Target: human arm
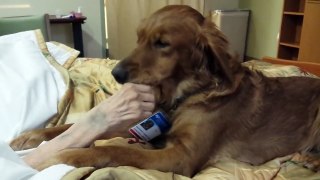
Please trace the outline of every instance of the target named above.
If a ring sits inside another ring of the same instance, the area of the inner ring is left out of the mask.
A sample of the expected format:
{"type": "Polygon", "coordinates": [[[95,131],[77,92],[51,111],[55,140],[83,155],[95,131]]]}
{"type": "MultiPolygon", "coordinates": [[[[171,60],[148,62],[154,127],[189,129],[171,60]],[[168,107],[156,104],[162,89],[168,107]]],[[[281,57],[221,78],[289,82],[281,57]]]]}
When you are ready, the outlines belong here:
{"type": "Polygon", "coordinates": [[[87,113],[67,130],[55,138],[40,146],[28,155],[24,157],[24,161],[28,164],[33,167],[57,152],[67,148],[72,148],[87,147],[95,140],[102,136],[106,136],[107,134],[112,133],[122,126],[126,126],[136,121],[149,117],[152,113],[155,105],[154,101],[155,99],[151,87],[144,85],[127,83],[115,94],[102,102],[87,113]]]}

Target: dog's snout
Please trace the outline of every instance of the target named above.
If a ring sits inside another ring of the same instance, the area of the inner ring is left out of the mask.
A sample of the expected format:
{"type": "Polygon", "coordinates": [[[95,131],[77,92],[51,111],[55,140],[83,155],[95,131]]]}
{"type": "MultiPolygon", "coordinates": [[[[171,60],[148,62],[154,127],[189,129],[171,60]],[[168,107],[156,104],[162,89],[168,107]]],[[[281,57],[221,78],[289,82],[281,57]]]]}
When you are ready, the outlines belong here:
{"type": "Polygon", "coordinates": [[[128,71],[124,68],[122,66],[118,66],[118,64],[112,71],[111,73],[115,79],[118,83],[123,84],[127,82],[128,78],[128,71]]]}

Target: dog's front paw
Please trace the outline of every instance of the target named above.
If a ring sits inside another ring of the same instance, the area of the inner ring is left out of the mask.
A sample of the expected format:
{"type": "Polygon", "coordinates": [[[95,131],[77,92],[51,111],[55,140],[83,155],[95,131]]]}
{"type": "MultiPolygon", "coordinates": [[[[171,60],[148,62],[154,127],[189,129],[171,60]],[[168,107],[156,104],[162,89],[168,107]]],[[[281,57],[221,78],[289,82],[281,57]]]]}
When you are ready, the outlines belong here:
{"type": "Polygon", "coordinates": [[[38,146],[46,139],[42,136],[42,134],[37,132],[31,131],[22,134],[11,141],[10,146],[13,150],[17,151],[18,150],[24,150],[37,147],[38,146]]]}
{"type": "Polygon", "coordinates": [[[82,149],[71,149],[63,150],[54,155],[48,159],[35,166],[34,168],[38,170],[42,170],[56,164],[64,164],[76,167],[97,167],[97,162],[99,162],[97,155],[91,153],[91,152],[88,148],[84,148],[82,149]]]}

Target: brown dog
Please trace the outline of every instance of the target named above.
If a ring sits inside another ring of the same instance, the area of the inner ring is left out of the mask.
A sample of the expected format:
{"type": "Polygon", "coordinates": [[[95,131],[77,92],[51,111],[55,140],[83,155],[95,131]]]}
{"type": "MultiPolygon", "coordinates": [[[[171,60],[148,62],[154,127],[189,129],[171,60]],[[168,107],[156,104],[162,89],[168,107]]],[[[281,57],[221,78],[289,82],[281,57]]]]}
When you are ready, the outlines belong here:
{"type": "Polygon", "coordinates": [[[187,6],[167,6],[156,12],[142,23],[138,30],[138,45],[131,55],[119,63],[112,72],[117,81],[121,83],[129,82],[147,84],[152,85],[157,93],[157,101],[159,106],[170,114],[172,127],[168,133],[163,136],[162,146],[155,150],[130,148],[130,146],[111,146],[64,150],[45,163],[43,167],[58,163],[66,163],[77,167],[84,166],[91,166],[100,167],[127,165],[148,169],[156,169],[162,171],[169,171],[188,176],[192,176],[204,167],[206,163],[215,161],[222,157],[229,157],[255,165],[263,163],[276,157],[287,155],[299,151],[307,151],[318,146],[320,142],[320,80],[302,77],[278,78],[268,78],[259,73],[251,71],[240,64],[228,51],[228,43],[225,37],[209,19],[205,19],[199,12],[187,6]]]}

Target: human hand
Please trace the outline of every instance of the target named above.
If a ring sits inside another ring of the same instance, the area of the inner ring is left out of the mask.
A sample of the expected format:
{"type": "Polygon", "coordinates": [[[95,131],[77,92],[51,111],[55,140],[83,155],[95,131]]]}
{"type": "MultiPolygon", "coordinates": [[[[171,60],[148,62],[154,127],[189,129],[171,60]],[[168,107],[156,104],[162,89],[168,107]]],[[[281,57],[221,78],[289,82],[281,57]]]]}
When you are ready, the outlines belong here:
{"type": "Polygon", "coordinates": [[[155,99],[153,91],[150,86],[139,84],[127,83],[122,86],[122,88],[112,96],[102,102],[94,108],[89,112],[91,126],[94,122],[94,126],[95,126],[105,133],[105,131],[109,131],[120,129],[124,127],[129,127],[133,124],[140,120],[144,119],[152,115],[152,113],[155,107],[155,99]]]}

